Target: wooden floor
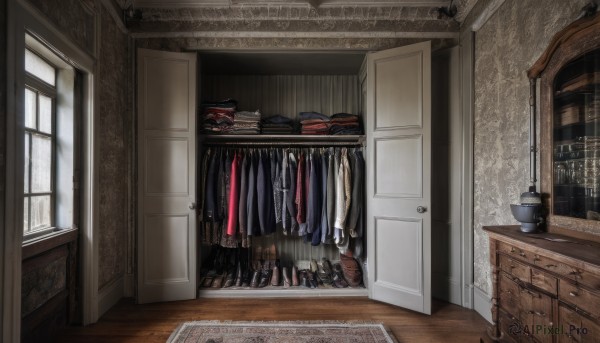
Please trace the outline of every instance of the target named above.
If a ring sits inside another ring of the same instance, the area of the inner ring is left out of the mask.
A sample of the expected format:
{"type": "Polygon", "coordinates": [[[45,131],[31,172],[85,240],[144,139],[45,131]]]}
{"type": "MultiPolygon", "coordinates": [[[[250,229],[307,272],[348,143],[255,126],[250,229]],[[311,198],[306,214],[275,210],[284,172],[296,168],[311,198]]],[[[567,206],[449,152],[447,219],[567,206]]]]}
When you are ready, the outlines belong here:
{"type": "Polygon", "coordinates": [[[85,327],[70,327],[60,333],[57,342],[165,342],[174,329],[182,322],[200,320],[230,320],[249,321],[332,320],[336,321],[359,320],[378,322],[386,325],[400,342],[479,342],[479,336],[485,330],[486,322],[477,312],[451,304],[435,301],[432,316],[424,315],[360,297],[336,298],[317,298],[225,299],[206,299],[142,305],[136,305],[130,300],[124,300],[106,313],[96,324],[85,327]]]}

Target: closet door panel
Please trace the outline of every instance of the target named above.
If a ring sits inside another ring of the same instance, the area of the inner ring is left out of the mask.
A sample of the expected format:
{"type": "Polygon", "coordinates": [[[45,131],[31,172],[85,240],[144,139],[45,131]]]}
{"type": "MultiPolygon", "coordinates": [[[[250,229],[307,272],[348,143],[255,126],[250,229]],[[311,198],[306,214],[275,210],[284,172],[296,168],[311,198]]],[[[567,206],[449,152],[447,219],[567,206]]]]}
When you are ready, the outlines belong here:
{"type": "Polygon", "coordinates": [[[189,188],[188,178],[188,170],[187,165],[180,165],[179,162],[186,161],[189,154],[188,140],[185,138],[147,138],[145,143],[148,151],[151,153],[145,155],[145,162],[143,166],[145,173],[145,180],[144,187],[147,195],[180,195],[187,196],[189,188]]]}
{"type": "Polygon", "coordinates": [[[365,118],[367,141],[367,201],[368,269],[375,274],[369,277],[369,294],[371,298],[427,314],[431,314],[431,216],[429,210],[431,203],[431,131],[430,127],[431,109],[430,81],[431,55],[429,42],[369,54],[367,62],[367,114],[365,118]]]}
{"type": "Polygon", "coordinates": [[[391,288],[397,288],[401,290],[417,294],[422,294],[422,283],[420,277],[420,271],[422,264],[422,259],[413,260],[399,259],[385,254],[386,252],[394,250],[410,252],[411,255],[417,256],[421,256],[422,240],[422,223],[420,220],[411,218],[375,218],[375,256],[378,262],[376,266],[375,275],[375,283],[382,284],[387,284],[391,288]],[[392,273],[386,272],[392,269],[400,269],[404,273],[392,273]]]}
{"type": "Polygon", "coordinates": [[[178,86],[183,83],[189,83],[188,65],[187,61],[173,61],[167,64],[160,60],[147,60],[143,71],[147,84],[151,84],[153,87],[143,87],[144,94],[139,94],[144,97],[146,103],[144,119],[144,128],[147,130],[180,130],[185,131],[189,130],[189,121],[187,108],[190,100],[188,92],[181,92],[178,86]]]}
{"type": "Polygon", "coordinates": [[[196,298],[196,222],[195,218],[196,180],[196,121],[196,55],[138,49],[138,56],[138,245],[138,303],[191,299],[196,298]]]}
{"type": "Polygon", "coordinates": [[[375,170],[374,174],[375,180],[375,196],[384,197],[422,197],[422,167],[423,163],[422,158],[423,152],[422,135],[414,135],[412,136],[402,136],[390,138],[375,139],[375,170]],[[389,157],[395,155],[402,156],[402,159],[394,158],[389,157]],[[388,171],[395,171],[394,173],[386,172],[388,171]]]}
{"type": "Polygon", "coordinates": [[[382,130],[406,127],[422,127],[423,83],[423,51],[418,51],[413,53],[400,55],[375,61],[374,70],[376,80],[375,99],[375,130],[382,130]]]}

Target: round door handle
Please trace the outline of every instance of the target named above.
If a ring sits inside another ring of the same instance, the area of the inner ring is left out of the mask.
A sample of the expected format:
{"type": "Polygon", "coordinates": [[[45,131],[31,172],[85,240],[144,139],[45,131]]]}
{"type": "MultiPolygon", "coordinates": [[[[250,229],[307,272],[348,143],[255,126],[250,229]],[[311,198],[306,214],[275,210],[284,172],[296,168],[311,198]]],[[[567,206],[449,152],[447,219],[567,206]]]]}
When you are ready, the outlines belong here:
{"type": "Polygon", "coordinates": [[[191,210],[195,210],[196,208],[196,204],[195,202],[191,202],[189,205],[189,209],[191,210]]]}
{"type": "Polygon", "coordinates": [[[423,206],[418,206],[417,208],[417,212],[420,213],[425,213],[427,211],[427,207],[423,206]]]}

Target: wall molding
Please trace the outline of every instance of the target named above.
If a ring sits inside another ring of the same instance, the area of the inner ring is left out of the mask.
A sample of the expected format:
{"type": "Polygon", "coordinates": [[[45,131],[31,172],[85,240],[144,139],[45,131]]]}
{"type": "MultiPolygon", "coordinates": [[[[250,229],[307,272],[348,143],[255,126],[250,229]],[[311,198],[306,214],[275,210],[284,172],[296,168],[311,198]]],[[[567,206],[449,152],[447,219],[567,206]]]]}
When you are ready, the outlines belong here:
{"type": "Polygon", "coordinates": [[[473,201],[474,195],[474,169],[473,134],[474,116],[473,118],[474,90],[474,35],[473,31],[465,30],[459,38],[459,44],[460,96],[462,136],[461,159],[462,166],[461,171],[462,178],[461,183],[462,192],[461,197],[461,266],[463,291],[462,306],[473,309],[474,304],[473,284],[474,280],[474,234],[473,217],[474,205],[473,201]]]}
{"type": "Polygon", "coordinates": [[[505,1],[506,0],[492,0],[488,5],[476,19],[472,25],[471,30],[475,32],[479,31],[485,24],[489,20],[505,1]]]}
{"type": "Polygon", "coordinates": [[[119,300],[123,298],[125,293],[124,292],[125,276],[119,276],[119,277],[105,286],[99,290],[98,295],[98,317],[100,317],[116,304],[117,304],[119,300]]]}
{"type": "Polygon", "coordinates": [[[490,296],[478,287],[474,287],[474,310],[490,323],[492,323],[492,312],[491,314],[492,306],[492,301],[490,296]]]}
{"type": "Polygon", "coordinates": [[[314,32],[298,31],[281,32],[265,31],[190,31],[188,32],[137,32],[131,33],[131,37],[136,39],[157,38],[272,38],[323,39],[347,39],[352,38],[369,39],[386,38],[390,39],[407,38],[448,39],[458,39],[460,33],[456,32],[399,32],[391,31],[369,32],[336,32],[318,31],[314,32]]]}

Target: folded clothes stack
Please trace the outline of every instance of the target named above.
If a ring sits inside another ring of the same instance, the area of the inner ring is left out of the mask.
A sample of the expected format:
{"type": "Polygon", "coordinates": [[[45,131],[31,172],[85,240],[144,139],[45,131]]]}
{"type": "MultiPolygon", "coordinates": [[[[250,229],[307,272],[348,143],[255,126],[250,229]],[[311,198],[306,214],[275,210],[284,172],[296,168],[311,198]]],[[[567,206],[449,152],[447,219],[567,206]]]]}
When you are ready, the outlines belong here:
{"type": "Polygon", "coordinates": [[[258,110],[253,112],[251,111],[243,111],[235,112],[233,125],[231,130],[231,134],[260,134],[260,128],[261,114],[258,110]]]}
{"type": "Polygon", "coordinates": [[[323,114],[315,112],[300,112],[301,134],[306,135],[325,135],[329,134],[330,121],[329,117],[323,114]]]}
{"type": "Polygon", "coordinates": [[[358,135],[363,133],[360,127],[359,119],[358,115],[349,114],[345,113],[338,113],[331,116],[329,131],[329,134],[334,135],[358,135]]]}
{"type": "Polygon", "coordinates": [[[283,134],[290,134],[294,133],[294,122],[292,119],[285,117],[281,115],[275,115],[262,120],[262,134],[270,134],[274,135],[283,134]]]}
{"type": "Polygon", "coordinates": [[[202,104],[203,120],[203,127],[205,132],[215,134],[226,133],[230,132],[234,123],[234,115],[237,105],[236,100],[228,99],[220,102],[210,102],[202,104]]]}

